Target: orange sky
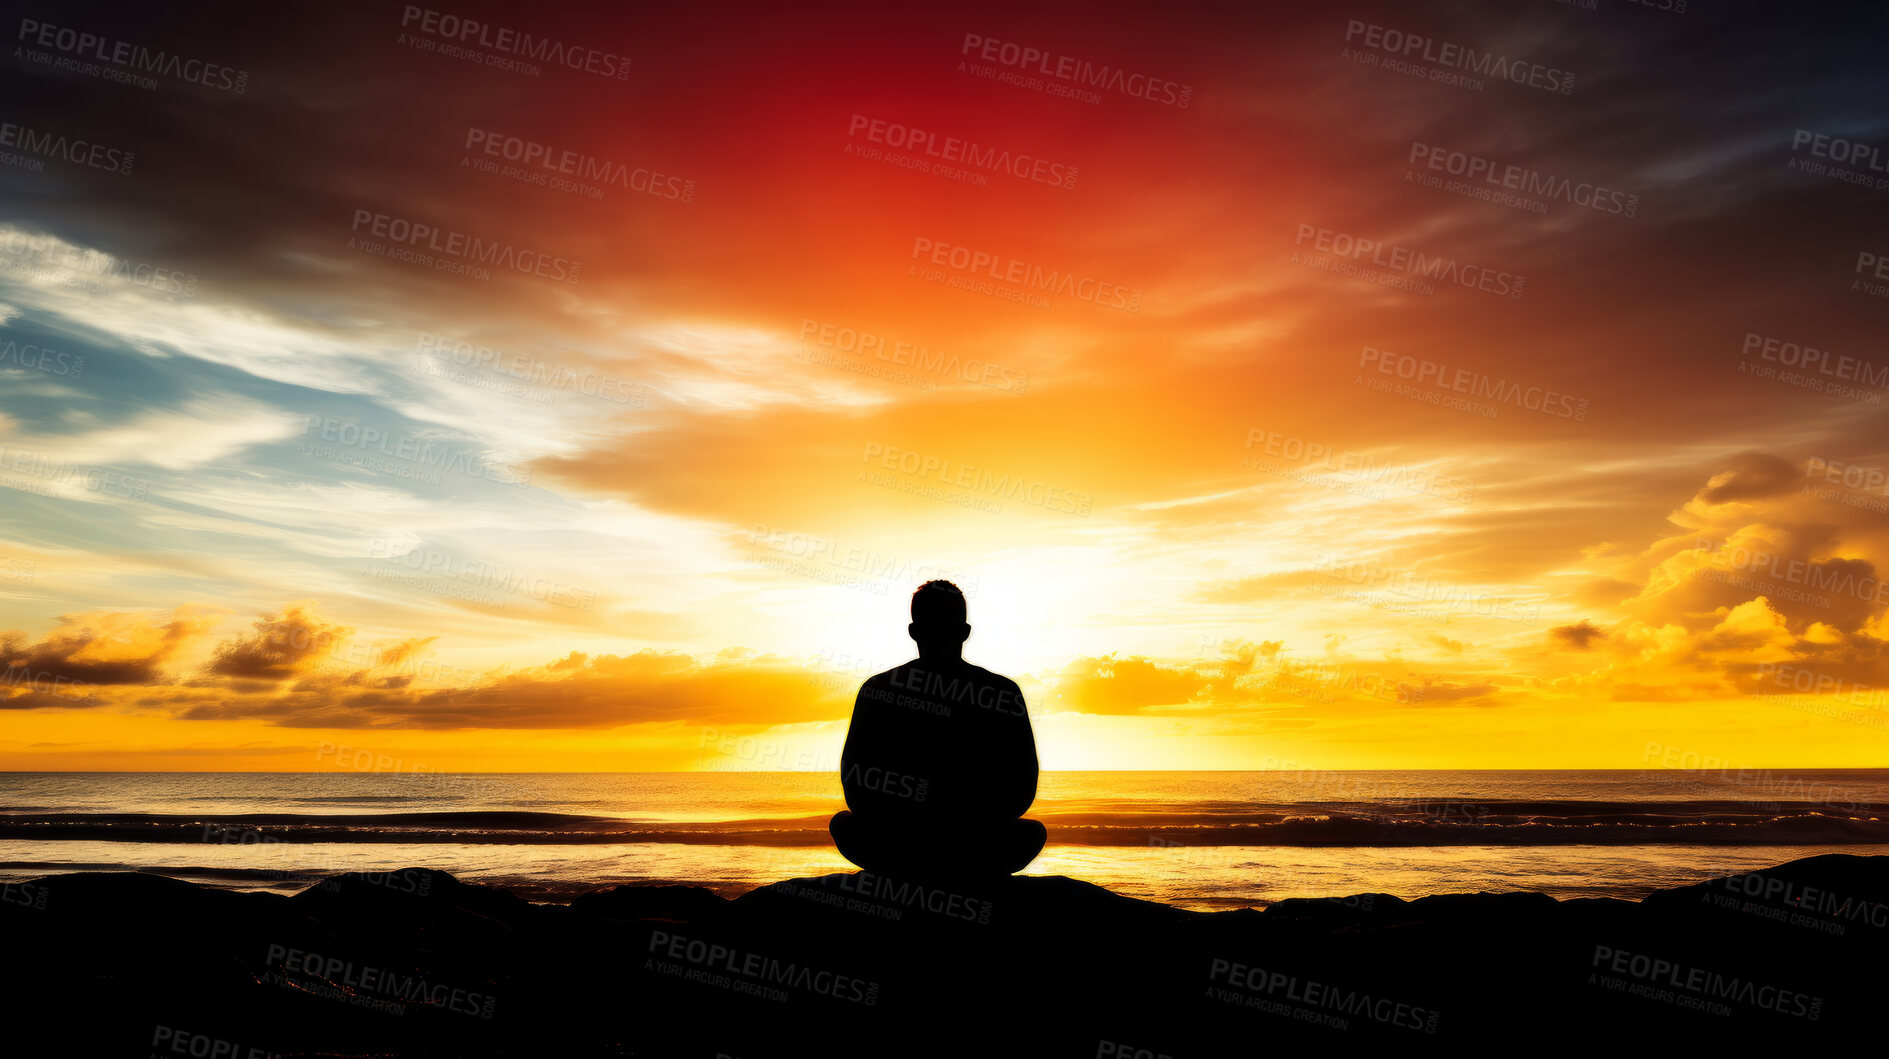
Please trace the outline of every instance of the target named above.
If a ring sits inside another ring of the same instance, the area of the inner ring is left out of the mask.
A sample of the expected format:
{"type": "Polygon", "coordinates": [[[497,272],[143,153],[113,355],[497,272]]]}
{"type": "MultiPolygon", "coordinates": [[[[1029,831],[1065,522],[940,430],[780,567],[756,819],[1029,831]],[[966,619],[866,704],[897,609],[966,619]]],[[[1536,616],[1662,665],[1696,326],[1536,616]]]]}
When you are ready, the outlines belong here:
{"type": "Polygon", "coordinates": [[[1472,7],[1228,14],[815,11],[577,17],[454,8],[625,72],[509,71],[478,34],[455,59],[437,21],[403,22],[402,7],[287,27],[235,19],[182,39],[160,24],[96,28],[248,70],[243,93],[169,80],[147,90],[14,57],[4,71],[21,126],[134,154],[128,173],[45,152],[0,167],[0,631],[0,768],[42,770],[613,770],[833,768],[858,681],[909,657],[904,607],[920,580],[954,578],[971,598],[970,658],[1020,680],[1047,768],[1642,768],[1688,754],[1767,766],[1871,766],[1889,745],[1888,437],[1884,291],[1866,255],[1889,250],[1888,188],[1831,177],[1848,142],[1889,146],[1866,36],[1834,24],[1814,55],[1780,55],[1760,92],[1724,57],[1764,49],[1763,21],[1546,4],[1497,18],[1472,7]],[[1389,30],[1476,50],[1521,73],[1461,86],[1389,30]],[[1527,81],[1572,72],[1567,94],[1527,81]]]}

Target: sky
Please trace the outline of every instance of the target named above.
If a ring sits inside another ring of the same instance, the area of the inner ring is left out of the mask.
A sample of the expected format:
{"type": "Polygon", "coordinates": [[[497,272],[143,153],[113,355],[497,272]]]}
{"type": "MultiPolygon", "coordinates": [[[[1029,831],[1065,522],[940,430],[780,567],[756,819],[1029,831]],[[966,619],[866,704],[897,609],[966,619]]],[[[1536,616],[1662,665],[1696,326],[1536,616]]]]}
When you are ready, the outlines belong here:
{"type": "Polygon", "coordinates": [[[968,658],[1020,681],[1046,769],[1873,767],[1889,748],[1889,420],[1889,132],[1879,10],[1806,15],[1777,5],[1534,1],[1495,12],[1471,3],[1230,6],[650,7],[618,12],[390,4],[300,14],[210,5],[185,23],[133,5],[9,4],[0,129],[0,769],[562,771],[834,769],[858,682],[911,656],[906,607],[918,583],[950,578],[969,598],[968,658]]]}

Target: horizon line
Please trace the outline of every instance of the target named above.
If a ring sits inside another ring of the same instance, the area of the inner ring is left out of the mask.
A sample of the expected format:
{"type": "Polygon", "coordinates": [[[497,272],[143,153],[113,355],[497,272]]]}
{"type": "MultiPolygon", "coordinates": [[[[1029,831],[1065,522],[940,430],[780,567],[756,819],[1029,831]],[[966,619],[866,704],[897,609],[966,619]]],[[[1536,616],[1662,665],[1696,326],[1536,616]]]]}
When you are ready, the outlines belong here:
{"type": "MultiPolygon", "coordinates": [[[[450,775],[701,775],[731,774],[752,775],[838,775],[838,769],[790,769],[762,770],[712,769],[672,770],[532,770],[487,772],[434,770],[274,770],[145,769],[140,770],[0,769],[0,774],[123,775],[356,775],[427,776],[450,775]]],[[[1260,773],[1351,772],[1729,772],[1731,768],[1631,768],[1627,767],[1481,768],[1304,768],[1284,769],[1040,769],[1045,774],[1106,773],[1260,773]]],[[[1742,766],[1735,771],[1772,770],[1809,771],[1889,771],[1889,765],[1802,766],[1742,766]]]]}

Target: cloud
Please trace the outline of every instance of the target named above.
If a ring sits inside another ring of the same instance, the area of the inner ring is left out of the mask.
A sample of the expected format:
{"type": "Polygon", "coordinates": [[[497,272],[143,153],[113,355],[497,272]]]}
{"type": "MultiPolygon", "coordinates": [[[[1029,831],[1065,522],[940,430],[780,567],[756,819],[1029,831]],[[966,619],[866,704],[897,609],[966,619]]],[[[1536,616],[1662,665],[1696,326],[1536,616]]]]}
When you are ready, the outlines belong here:
{"type": "MultiPolygon", "coordinates": [[[[60,616],[58,627],[36,643],[28,643],[23,633],[14,630],[0,637],[0,667],[8,695],[6,705],[19,707],[15,699],[35,691],[70,684],[103,685],[147,685],[167,682],[162,665],[215,624],[217,617],[206,608],[183,605],[164,620],[132,612],[98,612],[60,616]]],[[[64,699],[54,704],[71,705],[64,699]]]]}
{"type": "MultiPolygon", "coordinates": [[[[1425,683],[1413,697],[1417,701],[1429,704],[1470,701],[1487,699],[1499,690],[1496,685],[1489,683],[1455,683],[1442,681],[1425,683]]],[[[1494,705],[1488,701],[1485,705],[1494,705]]]]}
{"type": "Polygon", "coordinates": [[[405,639],[381,648],[375,658],[380,667],[398,668],[416,659],[423,650],[439,640],[440,636],[426,636],[405,639]]]}
{"type": "Polygon", "coordinates": [[[285,680],[315,667],[342,642],[353,635],[355,629],[323,620],[317,614],[315,601],[307,600],[290,604],[276,617],[265,616],[254,623],[254,633],[232,638],[219,645],[208,671],[216,675],[253,680],[276,681],[285,680]]]}
{"type": "Polygon", "coordinates": [[[1549,630],[1550,636],[1561,643],[1578,650],[1588,650],[1595,641],[1605,638],[1606,632],[1585,619],[1576,623],[1554,627],[1549,630]]]}
{"type": "Polygon", "coordinates": [[[1758,452],[1745,452],[1733,457],[1734,466],[1713,476],[1699,492],[1697,499],[1705,504],[1719,504],[1776,497],[1801,487],[1803,475],[1795,464],[1780,457],[1758,452]]]}
{"type": "MultiPolygon", "coordinates": [[[[1835,678],[1864,683],[1889,682],[1889,593],[1880,576],[1889,555],[1889,531],[1861,495],[1846,490],[1807,490],[1804,464],[1757,451],[1728,456],[1729,467],[1710,473],[1695,495],[1668,519],[1680,532],[1615,557],[1602,577],[1586,581],[1571,594],[1576,601],[1615,614],[1614,621],[1582,620],[1550,629],[1549,646],[1567,665],[1569,649],[1592,656],[1593,669],[1583,678],[1590,692],[1633,701],[1678,701],[1750,691],[1759,666],[1789,664],[1835,678]]],[[[1556,665],[1548,653],[1532,653],[1533,662],[1556,665]]]]}
{"type": "MultiPolygon", "coordinates": [[[[178,680],[163,670],[183,646],[207,632],[211,619],[187,607],[166,623],[124,612],[77,616],[37,645],[26,646],[16,633],[7,643],[8,659],[74,684],[97,686],[81,705],[119,704],[157,710],[182,720],[256,720],[287,728],[390,729],[598,729],[640,724],[776,725],[825,722],[849,717],[854,683],[783,657],[733,647],[705,657],[650,648],[625,655],[573,652],[544,665],[479,673],[427,663],[435,635],[357,644],[351,627],[323,618],[315,601],[303,599],[255,620],[252,632],[222,639],[197,674],[178,680]]],[[[1326,704],[1352,699],[1416,701],[1416,676],[1390,662],[1300,661],[1290,656],[1281,640],[1224,643],[1221,658],[1173,665],[1144,657],[1077,656],[1047,680],[1031,681],[1034,709],[1122,716],[1177,710],[1198,715],[1233,706],[1326,704]]],[[[10,708],[71,707],[75,696],[25,693],[7,701],[10,708]]]]}
{"type": "Polygon", "coordinates": [[[1453,639],[1440,633],[1432,631],[1423,632],[1421,639],[1425,642],[1453,655],[1459,655],[1464,652],[1466,644],[1459,640],[1453,639]]]}
{"type": "Polygon", "coordinates": [[[737,651],[702,660],[685,653],[644,650],[626,656],[573,653],[551,663],[514,672],[494,673],[478,684],[434,689],[366,684],[351,675],[308,676],[280,694],[182,698],[171,706],[181,718],[192,720],[260,719],[284,727],[323,728],[512,729],[604,729],[644,723],[781,724],[848,717],[855,689],[786,659],[737,651]]]}
{"type": "Polygon", "coordinates": [[[146,464],[170,470],[194,468],[224,460],[246,448],[290,437],[303,429],[302,417],[225,395],[216,400],[191,402],[175,410],[156,410],[142,413],[110,426],[55,437],[23,438],[20,443],[78,464],[146,464]]]}
{"type": "Polygon", "coordinates": [[[1263,662],[1272,662],[1284,647],[1283,641],[1255,641],[1237,639],[1221,645],[1221,670],[1224,677],[1238,677],[1251,672],[1256,664],[1263,662]]]}
{"type": "Polygon", "coordinates": [[[1119,660],[1112,655],[1101,657],[1080,657],[1065,665],[1055,682],[1056,698],[1063,706],[1079,712],[1099,714],[1134,714],[1156,707],[1187,704],[1211,682],[1210,677],[1192,668],[1167,668],[1145,658],[1135,657],[1119,660]]]}
{"type": "MultiPolygon", "coordinates": [[[[1308,662],[1289,655],[1281,641],[1235,642],[1227,658],[1175,664],[1142,657],[1080,656],[1070,661],[1047,685],[1055,703],[1074,712],[1104,715],[1184,715],[1206,717],[1247,708],[1319,706],[1370,701],[1405,704],[1425,701],[1428,687],[1451,688],[1440,676],[1423,677],[1405,663],[1392,659],[1367,660],[1336,657],[1337,643],[1326,642],[1325,658],[1308,662]]],[[[1492,691],[1494,685],[1476,685],[1472,693],[1438,696],[1437,702],[1492,691]]]]}

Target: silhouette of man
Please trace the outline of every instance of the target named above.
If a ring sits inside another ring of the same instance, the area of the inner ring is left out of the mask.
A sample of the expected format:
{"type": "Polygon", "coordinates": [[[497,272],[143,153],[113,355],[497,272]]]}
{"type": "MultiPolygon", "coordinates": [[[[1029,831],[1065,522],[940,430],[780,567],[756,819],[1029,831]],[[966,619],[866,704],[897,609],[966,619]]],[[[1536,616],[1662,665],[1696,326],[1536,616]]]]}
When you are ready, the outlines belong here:
{"type": "Polygon", "coordinates": [[[833,816],[829,830],[840,853],[864,870],[895,877],[987,878],[1015,873],[1035,858],[1047,841],[1042,823],[1022,817],[1035,798],[1038,771],[1033,735],[1023,697],[1014,681],[962,660],[962,645],[970,634],[964,597],[955,584],[933,580],[921,586],[912,597],[909,633],[918,646],[919,658],[867,679],[858,694],[841,760],[842,784],[848,809],[833,816]]]}

